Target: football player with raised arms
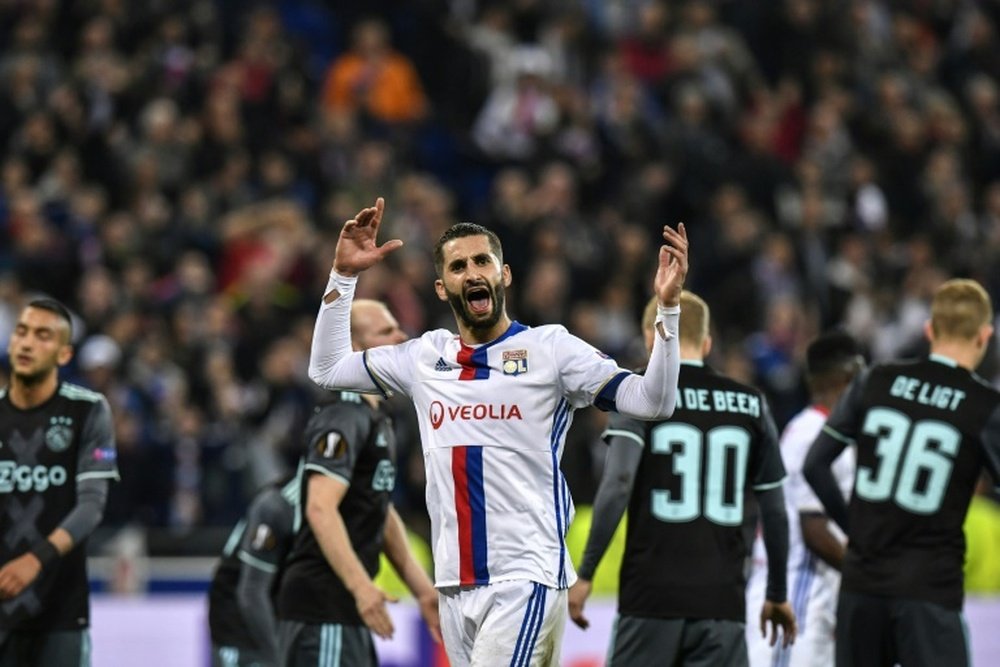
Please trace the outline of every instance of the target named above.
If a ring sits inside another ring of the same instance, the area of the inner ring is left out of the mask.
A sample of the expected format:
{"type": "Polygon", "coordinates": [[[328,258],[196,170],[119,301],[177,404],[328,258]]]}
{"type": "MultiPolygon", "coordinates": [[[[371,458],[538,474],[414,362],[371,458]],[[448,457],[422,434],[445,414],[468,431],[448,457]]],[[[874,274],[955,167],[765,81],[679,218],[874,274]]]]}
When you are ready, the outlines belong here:
{"type": "Polygon", "coordinates": [[[684,227],[664,229],[653,286],[658,302],[655,339],[645,376],[633,374],[560,326],[526,327],[507,316],[504,292],[512,280],[498,237],[483,226],[463,222],[446,230],[434,249],[437,296],[452,306],[459,334],[437,329],[402,344],[352,352],[350,345],[350,308],[358,275],[403,244],[395,239],[378,246],[376,237],[385,204],[381,198],[346,223],[340,234],[329,282],[317,317],[309,373],[320,386],[368,392],[399,391],[413,398],[419,422],[427,479],[427,498],[444,644],[452,667],[471,665],[556,665],[567,611],[566,589],[576,580],[563,538],[573,514],[572,501],[559,462],[574,409],[592,405],[642,419],[665,419],[673,412],[679,367],[677,336],[680,294],[688,265],[688,244],[684,227]]]}

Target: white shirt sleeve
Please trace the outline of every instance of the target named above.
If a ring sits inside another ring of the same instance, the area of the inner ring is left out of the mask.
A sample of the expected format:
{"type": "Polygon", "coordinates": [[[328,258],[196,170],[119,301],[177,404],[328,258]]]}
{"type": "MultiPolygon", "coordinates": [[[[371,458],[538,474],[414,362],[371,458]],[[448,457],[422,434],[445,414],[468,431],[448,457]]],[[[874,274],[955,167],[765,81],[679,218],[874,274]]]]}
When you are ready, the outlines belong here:
{"type": "Polygon", "coordinates": [[[606,409],[611,408],[601,405],[601,396],[608,393],[612,400],[621,376],[632,374],[618,365],[616,361],[585,341],[570,333],[560,325],[552,342],[552,350],[563,394],[574,408],[578,408],[593,404],[606,409]]]}
{"type": "Polygon", "coordinates": [[[680,363],[679,353],[678,328],[680,307],[665,308],[659,307],[656,321],[654,325],[654,342],[646,372],[643,376],[631,375],[624,378],[617,390],[615,401],[617,412],[636,419],[649,420],[667,419],[672,415],[675,406],[680,363]]]}
{"type": "Polygon", "coordinates": [[[788,505],[799,512],[824,512],[823,506],[803,476],[803,467],[805,458],[813,438],[803,438],[811,433],[817,433],[798,424],[798,428],[791,426],[782,439],[781,448],[782,458],[786,469],[787,477],[785,487],[788,505]]]}
{"type": "Polygon", "coordinates": [[[309,377],[318,385],[327,389],[340,389],[371,393],[384,391],[377,384],[366,369],[363,353],[352,350],[350,328],[350,315],[357,277],[347,277],[331,272],[325,293],[338,292],[339,296],[329,304],[324,300],[321,304],[314,328],[308,372],[309,377]]]}

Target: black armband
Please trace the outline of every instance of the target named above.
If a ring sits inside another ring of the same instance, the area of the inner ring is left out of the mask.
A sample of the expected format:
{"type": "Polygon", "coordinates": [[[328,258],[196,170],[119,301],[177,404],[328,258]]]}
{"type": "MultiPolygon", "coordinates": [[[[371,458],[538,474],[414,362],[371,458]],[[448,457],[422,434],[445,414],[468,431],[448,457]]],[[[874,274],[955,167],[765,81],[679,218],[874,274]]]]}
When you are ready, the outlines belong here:
{"type": "Polygon", "coordinates": [[[29,550],[40,562],[43,570],[47,569],[50,565],[59,559],[60,554],[57,548],[47,539],[43,539],[38,542],[29,550]]]}

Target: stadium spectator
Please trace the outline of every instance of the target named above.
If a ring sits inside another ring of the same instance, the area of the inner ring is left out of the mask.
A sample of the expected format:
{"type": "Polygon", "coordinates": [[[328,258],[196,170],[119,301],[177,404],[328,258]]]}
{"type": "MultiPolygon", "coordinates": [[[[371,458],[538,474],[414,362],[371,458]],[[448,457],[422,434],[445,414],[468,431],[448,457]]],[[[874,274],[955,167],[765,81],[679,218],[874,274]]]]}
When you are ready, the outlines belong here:
{"type": "MultiPolygon", "coordinates": [[[[261,210],[276,196],[300,206],[302,240],[290,271],[259,297],[292,296],[278,311],[292,320],[310,314],[339,226],[378,193],[397,202],[385,224],[408,248],[381,267],[380,290],[411,334],[451,318],[426,281],[429,252],[442,229],[463,218],[494,221],[519,281],[550,260],[554,239],[573,240],[570,285],[554,308],[586,322],[600,300],[607,266],[631,285],[632,322],[648,295],[645,276],[662,219],[685,220],[696,252],[689,284],[716,304],[717,338],[729,364],[744,369],[748,337],[768,329],[766,304],[776,250],[792,244],[791,271],[804,291],[786,301],[807,334],[842,323],[879,360],[922,349],[920,328],[934,284],[953,274],[975,277],[995,296],[1000,292],[998,117],[998,12],[988,3],[918,6],[874,0],[830,4],[807,0],[772,3],[697,2],[417,3],[265,1],[246,12],[239,3],[187,0],[166,6],[115,2],[0,2],[0,234],[0,275],[11,275],[21,287],[7,298],[14,314],[41,290],[62,299],[87,322],[79,335],[109,334],[122,349],[116,376],[126,386],[139,341],[152,329],[164,335],[166,355],[188,375],[190,400],[203,407],[203,426],[224,456],[205,462],[204,472],[224,486],[224,504],[207,503],[195,526],[231,524],[263,481],[246,445],[257,429],[246,386],[274,333],[233,317],[251,288],[234,278],[233,241],[223,220],[261,210]],[[383,9],[383,33],[420,82],[423,114],[403,141],[356,111],[324,112],[325,77],[333,60],[351,53],[348,36],[364,15],[383,9]],[[491,88],[509,80],[510,54],[525,44],[542,51],[553,67],[549,91],[559,117],[537,156],[510,172],[474,147],[473,124],[491,88]],[[173,297],[173,280],[188,251],[200,252],[214,280],[197,304],[173,297]],[[238,373],[213,378],[201,359],[231,357],[238,347],[238,373]],[[567,213],[541,204],[568,183],[574,202],[567,213]],[[743,204],[720,210],[718,195],[734,183],[743,193],[743,204]],[[642,44],[639,68],[625,67],[626,44],[642,44]],[[916,252],[912,237],[930,239],[934,253],[916,252]],[[555,158],[565,171],[554,179],[541,173],[555,158]],[[833,156],[845,171],[814,162],[817,155],[833,156]],[[199,401],[211,385],[224,401],[199,401]]],[[[128,412],[114,407],[114,418],[146,450],[173,461],[176,438],[153,409],[128,412]]],[[[802,380],[791,376],[790,402],[786,418],[806,404],[802,380]]],[[[528,313],[524,284],[510,291],[511,313],[528,313]]],[[[593,344],[604,349],[615,331],[592,327],[593,344]]],[[[135,490],[163,496],[158,476],[135,490]]],[[[170,513],[141,510],[151,524],[165,524],[170,513]]],[[[802,364],[804,345],[792,345],[791,367],[802,364]]],[[[985,362],[989,380],[998,380],[992,349],[985,362]]],[[[11,318],[0,316],[0,339],[10,334],[11,318]]]]}

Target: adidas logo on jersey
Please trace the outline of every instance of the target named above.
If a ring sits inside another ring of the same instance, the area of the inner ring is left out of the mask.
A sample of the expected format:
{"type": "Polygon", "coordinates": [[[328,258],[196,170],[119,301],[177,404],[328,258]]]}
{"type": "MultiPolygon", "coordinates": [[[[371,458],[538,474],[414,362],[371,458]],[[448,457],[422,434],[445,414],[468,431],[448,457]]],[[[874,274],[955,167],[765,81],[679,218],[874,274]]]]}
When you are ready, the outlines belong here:
{"type": "Polygon", "coordinates": [[[442,358],[444,357],[439,357],[439,358],[435,365],[434,369],[437,371],[442,372],[451,370],[451,366],[442,358]]]}

